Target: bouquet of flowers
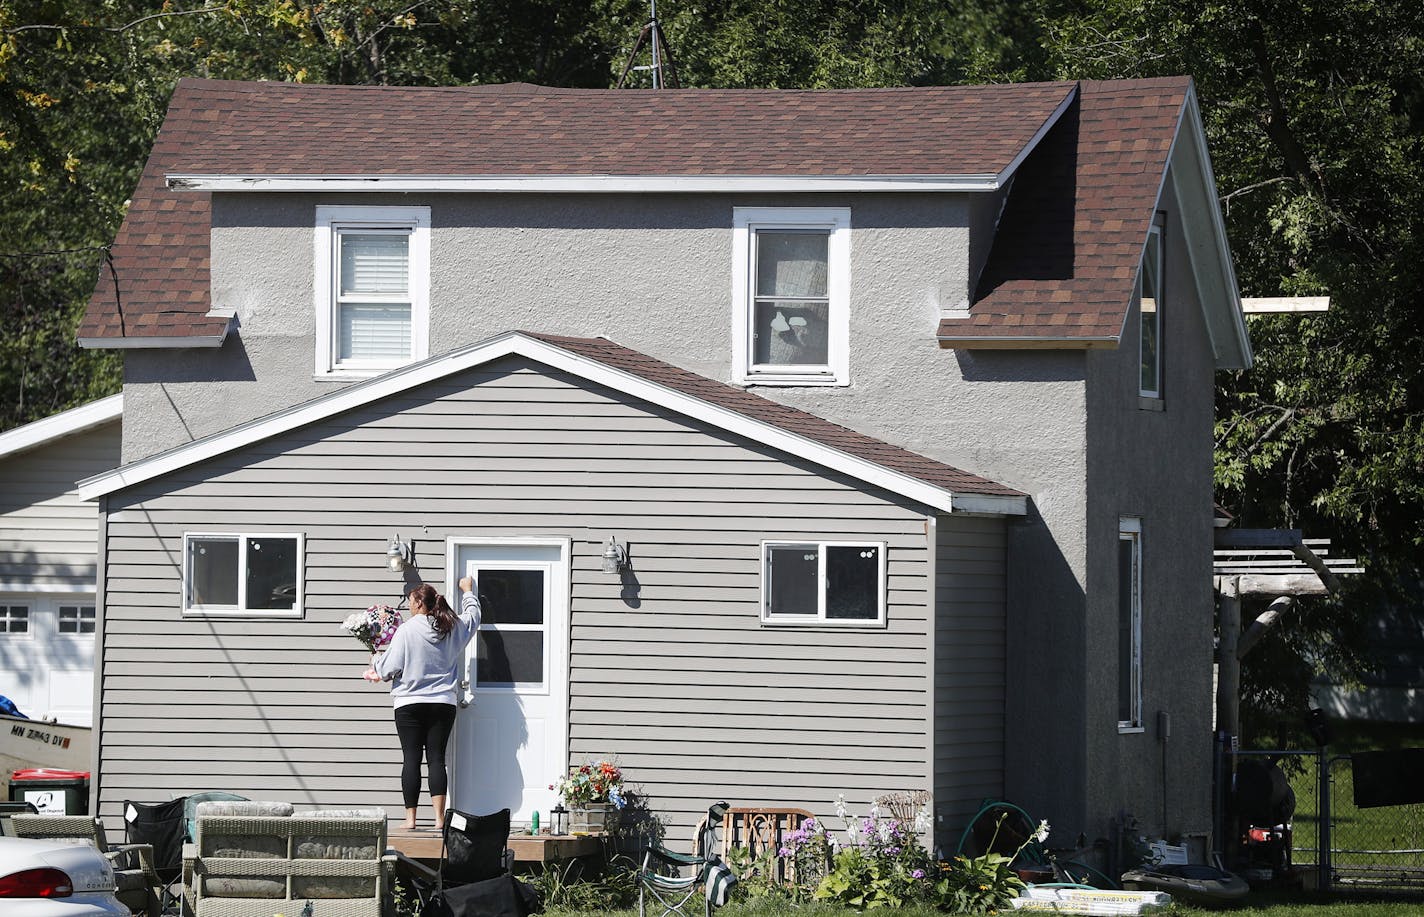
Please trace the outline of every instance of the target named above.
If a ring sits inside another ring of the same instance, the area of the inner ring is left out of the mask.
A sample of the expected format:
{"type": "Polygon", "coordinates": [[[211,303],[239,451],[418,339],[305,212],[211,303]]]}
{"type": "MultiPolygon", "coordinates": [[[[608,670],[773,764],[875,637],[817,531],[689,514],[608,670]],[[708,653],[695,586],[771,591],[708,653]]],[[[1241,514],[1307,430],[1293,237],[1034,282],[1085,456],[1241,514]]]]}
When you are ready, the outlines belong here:
{"type": "Polygon", "coordinates": [[[372,653],[390,643],[401,622],[400,612],[391,606],[383,604],[369,606],[364,612],[353,613],[346,618],[341,627],[357,639],[372,653]]]}
{"type": "Polygon", "coordinates": [[[610,803],[617,809],[621,809],[627,804],[623,792],[623,773],[614,763],[604,760],[583,765],[571,771],[569,775],[550,784],[549,788],[558,792],[563,802],[570,807],[583,807],[593,803],[610,803]]]}

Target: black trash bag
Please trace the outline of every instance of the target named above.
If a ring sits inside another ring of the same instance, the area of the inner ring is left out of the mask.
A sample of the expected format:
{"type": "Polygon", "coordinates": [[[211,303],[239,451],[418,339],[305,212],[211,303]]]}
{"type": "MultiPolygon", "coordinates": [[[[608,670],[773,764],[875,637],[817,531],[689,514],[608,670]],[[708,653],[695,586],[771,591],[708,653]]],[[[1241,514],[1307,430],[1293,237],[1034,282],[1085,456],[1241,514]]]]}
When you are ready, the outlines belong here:
{"type": "Polygon", "coordinates": [[[433,895],[421,912],[421,917],[525,917],[542,911],[542,904],[535,889],[509,875],[502,875],[494,878],[446,889],[433,895]]]}

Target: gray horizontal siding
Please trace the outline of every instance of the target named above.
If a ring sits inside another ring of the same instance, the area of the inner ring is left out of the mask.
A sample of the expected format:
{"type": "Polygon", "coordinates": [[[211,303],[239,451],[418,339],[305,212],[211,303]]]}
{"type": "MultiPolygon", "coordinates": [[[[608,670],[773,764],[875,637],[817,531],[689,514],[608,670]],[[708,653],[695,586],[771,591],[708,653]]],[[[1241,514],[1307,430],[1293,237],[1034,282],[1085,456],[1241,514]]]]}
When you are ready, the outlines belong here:
{"type": "MultiPolygon", "coordinates": [[[[429,581],[443,583],[446,536],[560,535],[571,539],[571,757],[614,755],[679,841],[710,802],[801,805],[827,816],[838,793],[862,810],[880,792],[923,787],[927,746],[930,565],[922,506],[577,379],[511,360],[260,443],[115,495],[110,504],[103,659],[100,814],[113,819],[123,800],[218,788],[300,804],[379,805],[397,813],[399,756],[386,691],[360,681],[365,652],[338,628],[346,613],[398,595],[400,582],[381,565],[391,532],[415,539],[417,561],[429,581]],[[889,625],[882,629],[763,627],[759,621],[760,540],[779,538],[868,539],[889,543],[889,625]],[[306,536],[303,619],[183,619],[180,614],[182,534],[199,531],[298,531],[306,536]],[[610,533],[631,547],[636,585],[630,588],[599,570],[603,542],[610,533]]],[[[979,688],[966,673],[962,696],[1001,691],[990,676],[979,688]]]]}
{"type": "Polygon", "coordinates": [[[935,631],[934,780],[937,813],[936,838],[951,849],[985,798],[1002,798],[1004,787],[1006,634],[1005,525],[1002,519],[953,517],[941,517],[937,529],[935,571],[937,610],[935,631]]]}
{"type": "Polygon", "coordinates": [[[0,588],[37,589],[71,588],[77,591],[92,591],[96,580],[97,546],[97,503],[81,501],[76,492],[76,482],[116,467],[120,453],[120,422],[115,422],[61,439],[0,460],[0,588]]]}

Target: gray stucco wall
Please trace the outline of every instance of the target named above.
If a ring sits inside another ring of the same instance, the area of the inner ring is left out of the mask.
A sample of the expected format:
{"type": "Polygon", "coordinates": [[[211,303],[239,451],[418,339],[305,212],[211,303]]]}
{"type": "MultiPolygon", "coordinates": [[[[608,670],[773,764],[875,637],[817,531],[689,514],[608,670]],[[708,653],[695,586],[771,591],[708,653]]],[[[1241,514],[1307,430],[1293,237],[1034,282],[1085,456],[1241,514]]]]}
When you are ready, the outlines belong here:
{"type": "MultiPolygon", "coordinates": [[[[401,588],[381,564],[385,539],[395,530],[414,536],[424,578],[443,582],[445,536],[555,534],[572,539],[570,738],[572,757],[616,754],[632,781],[645,787],[678,843],[712,800],[804,806],[826,817],[838,792],[860,813],[877,793],[924,788],[931,766],[931,582],[948,636],[975,623],[956,619],[962,605],[994,625],[995,566],[969,570],[964,563],[1002,553],[1001,522],[943,517],[936,572],[923,507],[667,411],[515,358],[444,380],[139,485],[110,497],[102,707],[100,814],[114,819],[123,800],[221,788],[251,796],[330,806],[379,804],[397,813],[399,757],[385,692],[361,682],[362,650],[338,628],[345,615],[401,588]],[[847,629],[762,626],[759,619],[760,540],[782,537],[887,541],[889,626],[847,629]],[[183,531],[305,532],[306,611],[302,620],[182,618],[179,609],[183,531]],[[621,583],[598,570],[602,541],[611,533],[633,546],[634,577],[621,583]]],[[[978,723],[1000,706],[991,672],[979,691],[949,692],[934,711],[950,730],[959,712],[978,723]]],[[[969,753],[966,780],[947,769],[946,780],[974,787],[986,768],[969,753]]],[[[984,681],[983,667],[948,677],[984,681]]]]}
{"type": "Polygon", "coordinates": [[[1089,650],[1086,686],[1087,812],[1103,816],[1122,808],[1135,815],[1149,834],[1169,836],[1210,833],[1212,666],[1213,639],[1212,544],[1213,403],[1213,355],[1168,181],[1161,207],[1166,213],[1163,321],[1163,399],[1150,410],[1138,404],[1139,356],[1135,345],[1140,315],[1134,307],[1124,338],[1135,346],[1093,354],[1089,360],[1088,595],[1084,632],[1089,650]],[[1143,733],[1117,733],[1116,632],[1118,616],[1116,540],[1120,516],[1141,516],[1143,604],[1143,733]],[[1170,736],[1164,740],[1158,721],[1159,711],[1170,716],[1170,736]]]}
{"type": "Polygon", "coordinates": [[[117,467],[120,454],[121,423],[117,420],[97,428],[88,430],[0,460],[0,591],[23,591],[63,588],[83,592],[93,591],[96,581],[97,504],[79,499],[76,482],[117,467]]]}

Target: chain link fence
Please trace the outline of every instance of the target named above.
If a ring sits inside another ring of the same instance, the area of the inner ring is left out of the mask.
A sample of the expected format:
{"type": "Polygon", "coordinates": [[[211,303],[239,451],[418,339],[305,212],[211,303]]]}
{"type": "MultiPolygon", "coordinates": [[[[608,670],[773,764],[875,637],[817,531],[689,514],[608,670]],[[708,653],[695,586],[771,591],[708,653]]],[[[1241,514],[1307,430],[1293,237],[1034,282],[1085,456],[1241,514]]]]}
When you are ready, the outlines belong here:
{"type": "Polygon", "coordinates": [[[1351,755],[1340,755],[1329,758],[1330,822],[1328,828],[1330,859],[1330,881],[1333,886],[1384,891],[1424,891],[1424,804],[1357,807],[1351,755]]]}
{"type": "Polygon", "coordinates": [[[1258,826],[1242,841],[1245,870],[1265,870],[1276,861],[1277,845],[1285,843],[1284,860],[1308,877],[1308,884],[1320,889],[1424,893],[1424,804],[1357,807],[1351,754],[1326,757],[1316,750],[1244,750],[1236,752],[1237,763],[1244,759],[1273,760],[1285,774],[1295,796],[1295,813],[1285,837],[1277,837],[1270,826],[1258,826]]]}

